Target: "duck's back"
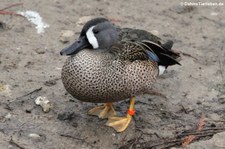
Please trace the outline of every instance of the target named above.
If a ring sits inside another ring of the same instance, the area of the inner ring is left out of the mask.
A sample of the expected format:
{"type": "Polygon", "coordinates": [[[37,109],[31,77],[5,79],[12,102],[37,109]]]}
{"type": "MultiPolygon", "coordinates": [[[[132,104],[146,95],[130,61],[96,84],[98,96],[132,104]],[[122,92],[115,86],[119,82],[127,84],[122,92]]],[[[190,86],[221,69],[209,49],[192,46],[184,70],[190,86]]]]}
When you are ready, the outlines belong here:
{"type": "Polygon", "coordinates": [[[158,37],[147,31],[139,29],[125,28],[121,28],[117,27],[116,29],[117,29],[119,39],[117,40],[122,41],[129,41],[140,42],[144,40],[146,40],[154,42],[158,44],[161,44],[161,39],[158,37]]]}

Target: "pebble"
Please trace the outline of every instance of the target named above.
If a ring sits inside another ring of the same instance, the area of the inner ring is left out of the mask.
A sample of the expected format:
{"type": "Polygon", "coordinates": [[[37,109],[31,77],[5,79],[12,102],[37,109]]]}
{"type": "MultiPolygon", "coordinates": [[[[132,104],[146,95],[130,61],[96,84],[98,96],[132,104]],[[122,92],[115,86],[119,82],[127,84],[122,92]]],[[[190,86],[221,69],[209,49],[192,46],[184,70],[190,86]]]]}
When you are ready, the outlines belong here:
{"type": "Polygon", "coordinates": [[[62,121],[65,120],[71,120],[76,116],[74,112],[66,112],[58,114],[58,117],[57,118],[62,121]]]}
{"type": "Polygon", "coordinates": [[[49,86],[53,86],[57,84],[56,80],[47,80],[49,81],[45,81],[44,85],[49,86]]]}
{"type": "Polygon", "coordinates": [[[6,23],[0,21],[0,29],[3,30],[7,30],[8,28],[6,24],[6,23]]]}
{"type": "Polygon", "coordinates": [[[159,36],[159,31],[155,30],[151,30],[153,31],[150,31],[153,35],[158,36],[159,36]]]}
{"type": "Polygon", "coordinates": [[[28,136],[31,138],[36,138],[34,139],[39,138],[41,137],[41,136],[35,133],[30,133],[28,136]]]}
{"type": "Polygon", "coordinates": [[[10,90],[10,85],[6,84],[7,85],[1,84],[0,85],[0,96],[1,94],[7,96],[8,97],[12,97],[11,88],[10,90]]]}
{"type": "Polygon", "coordinates": [[[221,104],[225,104],[225,95],[220,95],[218,99],[219,103],[221,104]]]}
{"type": "Polygon", "coordinates": [[[36,50],[35,48],[35,52],[38,54],[44,54],[46,49],[41,48],[37,48],[36,50]]]}
{"type": "Polygon", "coordinates": [[[83,25],[88,21],[96,17],[94,16],[82,16],[84,17],[80,17],[77,23],[77,25],[83,25]]]}
{"type": "Polygon", "coordinates": [[[60,37],[60,41],[63,43],[66,43],[70,41],[70,40],[75,34],[73,31],[69,30],[62,30],[61,33],[60,37]]]}
{"type": "Polygon", "coordinates": [[[9,112],[6,116],[5,114],[5,119],[6,119],[10,120],[12,116],[9,112]]]}

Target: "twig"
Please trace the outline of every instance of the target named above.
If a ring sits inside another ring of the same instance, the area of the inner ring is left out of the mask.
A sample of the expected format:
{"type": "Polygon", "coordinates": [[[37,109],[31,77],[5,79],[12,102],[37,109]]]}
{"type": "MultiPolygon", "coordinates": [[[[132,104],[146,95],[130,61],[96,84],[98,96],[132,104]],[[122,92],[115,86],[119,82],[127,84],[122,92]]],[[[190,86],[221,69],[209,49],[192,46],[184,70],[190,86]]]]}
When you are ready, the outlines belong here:
{"type": "Polygon", "coordinates": [[[158,96],[164,98],[165,99],[169,99],[166,97],[167,96],[163,94],[156,91],[152,89],[150,93],[150,95],[158,96]]]}
{"type": "Polygon", "coordinates": [[[201,131],[205,125],[206,121],[205,123],[205,117],[203,115],[199,120],[197,124],[197,131],[201,131]]]}
{"type": "Polygon", "coordinates": [[[74,139],[81,141],[84,141],[84,139],[79,138],[66,134],[59,134],[60,136],[74,139]]]}
{"type": "Polygon", "coordinates": [[[10,11],[0,10],[0,14],[7,15],[13,15],[23,17],[25,16],[22,16],[22,15],[15,12],[10,11]]]}
{"type": "Polygon", "coordinates": [[[156,143],[152,145],[149,145],[149,142],[145,142],[144,145],[145,148],[150,148],[148,149],[159,147],[163,148],[161,147],[165,148],[174,147],[172,146],[178,145],[182,142],[181,141],[180,139],[176,139],[172,140],[164,141],[160,143],[156,143]]]}
{"type": "Polygon", "coordinates": [[[185,56],[190,57],[196,60],[198,60],[198,59],[190,54],[183,52],[180,51],[179,53],[185,56]]]}
{"type": "Polygon", "coordinates": [[[24,16],[15,12],[10,11],[6,11],[0,10],[0,14],[5,15],[12,15],[24,17],[24,16]]]}
{"type": "Polygon", "coordinates": [[[181,109],[182,107],[181,111],[182,109],[186,115],[187,114],[189,113],[183,105],[181,103],[181,109]]]}
{"type": "MultiPolygon", "coordinates": [[[[182,147],[183,149],[186,148],[187,144],[188,145],[195,140],[199,138],[197,136],[192,134],[192,135],[185,136],[182,143],[182,147]]],[[[206,121],[205,123],[205,117],[202,115],[200,119],[198,120],[196,132],[198,132],[202,130],[205,125],[206,121]]]]}
{"type": "Polygon", "coordinates": [[[8,9],[16,6],[23,5],[23,3],[15,3],[17,4],[13,4],[6,7],[2,9],[0,9],[0,11],[8,9]]]}
{"type": "Polygon", "coordinates": [[[203,134],[212,133],[213,134],[224,131],[225,129],[225,128],[221,127],[222,128],[212,128],[204,129],[200,131],[194,131],[196,130],[182,132],[182,133],[177,136],[179,138],[180,138],[190,135],[200,135],[201,136],[203,134]]]}
{"type": "Polygon", "coordinates": [[[95,147],[84,139],[75,137],[67,134],[59,134],[60,136],[73,139],[81,141],[86,143],[90,146],[92,147],[90,148],[94,148],[95,147]]]}
{"type": "Polygon", "coordinates": [[[10,144],[14,145],[19,148],[22,149],[26,149],[20,145],[11,138],[9,142],[10,144]]]}
{"type": "Polygon", "coordinates": [[[28,96],[36,92],[40,92],[38,91],[42,90],[42,87],[39,88],[34,90],[26,94],[16,98],[16,99],[20,99],[24,97],[28,96]]]}
{"type": "MultiPolygon", "coordinates": [[[[177,136],[179,137],[175,139],[166,140],[166,141],[163,140],[162,142],[153,144],[148,141],[146,142],[142,142],[141,144],[137,144],[140,145],[141,148],[150,148],[148,149],[155,148],[166,148],[173,147],[177,145],[181,145],[183,142],[185,137],[190,136],[190,134],[186,135],[188,134],[184,135],[182,138],[178,138],[181,136],[177,136]]],[[[195,136],[194,140],[206,137],[208,137],[212,136],[216,133],[217,133],[221,132],[225,130],[225,127],[224,130],[221,130],[208,133],[196,134],[199,132],[195,132],[191,133],[194,134],[191,136],[195,136]]]]}
{"type": "Polygon", "coordinates": [[[6,7],[2,9],[0,9],[0,14],[5,15],[13,15],[17,16],[24,17],[24,16],[15,12],[11,11],[7,11],[5,10],[16,6],[23,5],[23,3],[15,3],[17,4],[13,4],[6,7]]]}
{"type": "Polygon", "coordinates": [[[114,23],[120,22],[124,22],[122,20],[114,18],[109,18],[110,21],[114,23]]]}
{"type": "Polygon", "coordinates": [[[4,103],[5,106],[3,108],[9,111],[12,111],[13,109],[14,108],[10,107],[9,103],[4,103]]]}
{"type": "MultiPolygon", "coordinates": [[[[225,81],[224,76],[225,78],[224,73],[224,68],[222,64],[221,59],[219,61],[220,72],[223,82],[225,81]]],[[[221,48],[221,51],[223,51],[223,45],[221,48]]]]}
{"type": "Polygon", "coordinates": [[[139,142],[141,141],[140,140],[142,136],[142,135],[138,137],[136,137],[128,141],[127,142],[127,143],[122,146],[119,147],[119,149],[126,149],[130,147],[132,148],[138,144],[143,144],[139,142]]]}
{"type": "Polygon", "coordinates": [[[225,127],[219,127],[215,128],[209,128],[203,129],[200,131],[193,130],[185,131],[178,135],[174,139],[172,138],[168,140],[163,140],[163,138],[160,142],[156,143],[153,144],[153,143],[149,141],[141,142],[134,141],[138,139],[140,140],[140,138],[134,138],[128,141],[126,141],[128,142],[119,148],[121,149],[128,148],[132,146],[135,148],[137,145],[139,149],[140,148],[146,148],[150,149],[157,148],[168,148],[180,145],[184,142],[184,138],[191,135],[195,136],[195,139],[193,141],[199,140],[199,139],[207,137],[210,137],[217,133],[222,132],[225,130],[225,127]]]}
{"type": "Polygon", "coordinates": [[[221,78],[224,79],[224,75],[223,70],[222,63],[219,59],[219,64],[220,70],[221,78]]]}
{"type": "Polygon", "coordinates": [[[203,16],[202,18],[206,20],[210,21],[220,26],[220,27],[224,27],[225,25],[225,23],[216,21],[207,17],[203,16]]]}

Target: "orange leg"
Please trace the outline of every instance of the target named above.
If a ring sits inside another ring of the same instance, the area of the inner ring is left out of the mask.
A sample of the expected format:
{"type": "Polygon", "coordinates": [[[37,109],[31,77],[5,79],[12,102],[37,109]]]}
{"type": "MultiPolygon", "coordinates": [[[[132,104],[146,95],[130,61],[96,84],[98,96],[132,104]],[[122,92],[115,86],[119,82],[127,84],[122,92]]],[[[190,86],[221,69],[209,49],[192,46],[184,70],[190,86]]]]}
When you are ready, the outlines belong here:
{"type": "Polygon", "coordinates": [[[89,113],[87,114],[98,116],[98,117],[103,119],[106,118],[113,116],[116,116],[116,112],[113,107],[112,103],[105,103],[104,105],[95,107],[87,112],[89,113]]]}
{"type": "Polygon", "coordinates": [[[130,104],[126,117],[118,117],[112,116],[114,117],[109,117],[107,122],[106,125],[114,128],[117,132],[121,132],[125,130],[129,125],[132,119],[132,117],[135,113],[134,105],[135,103],[136,98],[134,97],[130,100],[130,104]]]}

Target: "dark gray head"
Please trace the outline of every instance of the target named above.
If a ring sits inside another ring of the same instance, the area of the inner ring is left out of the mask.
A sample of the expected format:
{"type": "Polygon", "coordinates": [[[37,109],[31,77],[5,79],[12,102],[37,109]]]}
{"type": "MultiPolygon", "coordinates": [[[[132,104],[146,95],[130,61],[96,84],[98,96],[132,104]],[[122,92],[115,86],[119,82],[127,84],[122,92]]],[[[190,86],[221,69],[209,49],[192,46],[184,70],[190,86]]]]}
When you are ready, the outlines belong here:
{"type": "Polygon", "coordinates": [[[68,47],[64,49],[59,53],[62,55],[73,55],[86,48],[89,49],[99,50],[104,49],[109,49],[112,45],[116,43],[118,38],[117,32],[115,28],[112,24],[111,22],[104,18],[96,18],[87,22],[84,26],[81,32],[79,39],[73,43],[73,44],[68,47]]]}

